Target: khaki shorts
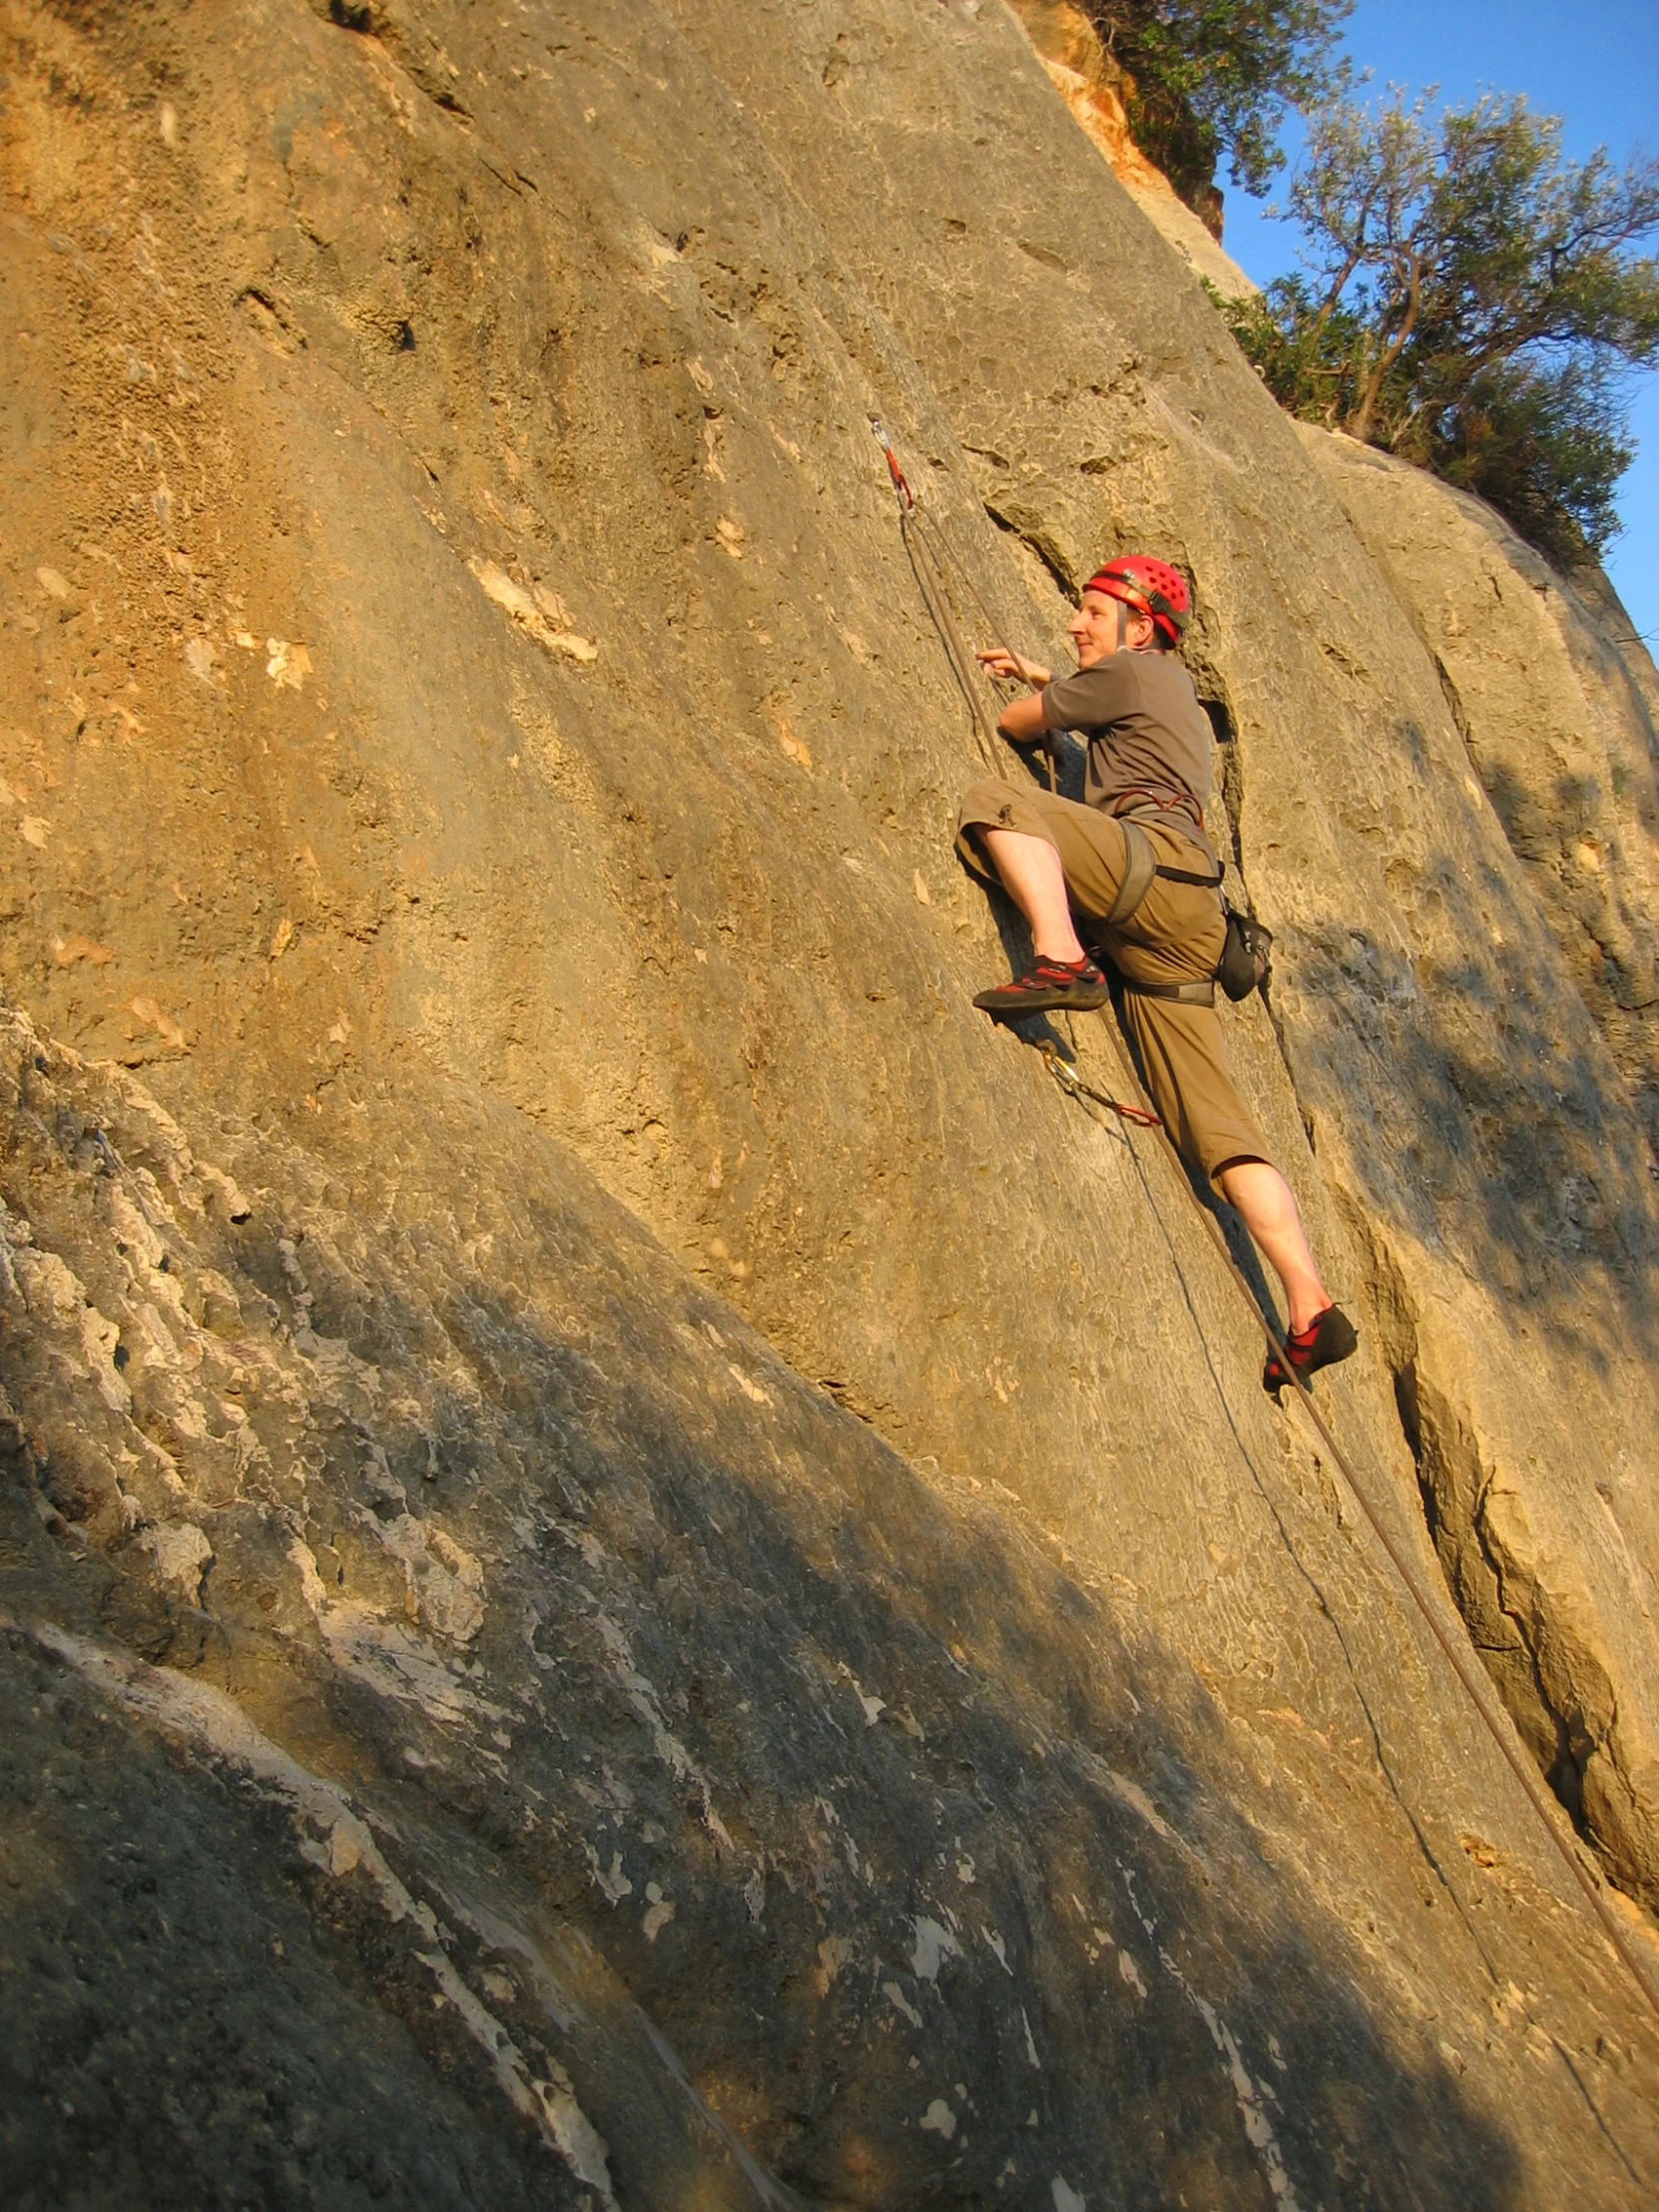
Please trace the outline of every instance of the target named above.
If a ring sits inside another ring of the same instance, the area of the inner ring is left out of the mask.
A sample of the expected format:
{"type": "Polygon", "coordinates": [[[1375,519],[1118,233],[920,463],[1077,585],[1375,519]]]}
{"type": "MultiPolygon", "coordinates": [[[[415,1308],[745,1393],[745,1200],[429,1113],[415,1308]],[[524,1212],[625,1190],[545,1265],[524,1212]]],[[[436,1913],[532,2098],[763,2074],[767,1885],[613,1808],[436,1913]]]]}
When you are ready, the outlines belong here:
{"type": "MultiPolygon", "coordinates": [[[[1217,890],[1155,878],[1143,902],[1124,926],[1106,931],[1100,919],[1111,909],[1127,863],[1126,838],[1121,825],[1107,814],[1028,786],[988,779],[970,788],[960,807],[956,842],[965,864],[987,882],[998,881],[974,833],[981,828],[1007,829],[1043,838],[1057,849],[1085,944],[1102,949],[1129,981],[1180,983],[1213,977],[1225,940],[1225,912],[1217,890]]],[[[1129,990],[1122,995],[1123,1019],[1139,1053],[1155,1106],[1182,1154],[1211,1179],[1225,1166],[1244,1159],[1272,1162],[1272,1154],[1235,1088],[1227,1066],[1221,1022],[1214,1007],[1149,998],[1129,990]]],[[[1155,822],[1140,821],[1160,864],[1199,870],[1205,863],[1186,836],[1155,822]]]]}

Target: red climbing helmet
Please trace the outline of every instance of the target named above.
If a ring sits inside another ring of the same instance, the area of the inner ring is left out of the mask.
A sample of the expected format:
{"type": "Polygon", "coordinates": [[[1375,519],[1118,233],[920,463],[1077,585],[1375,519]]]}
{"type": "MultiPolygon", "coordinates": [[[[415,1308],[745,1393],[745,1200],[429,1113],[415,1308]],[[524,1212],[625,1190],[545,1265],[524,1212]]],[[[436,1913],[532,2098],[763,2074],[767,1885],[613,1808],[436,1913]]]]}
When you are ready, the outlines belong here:
{"type": "Polygon", "coordinates": [[[1187,581],[1177,569],[1155,557],[1135,554],[1112,558],[1090,579],[1085,589],[1105,593],[1148,615],[1171,646],[1178,645],[1187,622],[1191,602],[1187,581]]]}

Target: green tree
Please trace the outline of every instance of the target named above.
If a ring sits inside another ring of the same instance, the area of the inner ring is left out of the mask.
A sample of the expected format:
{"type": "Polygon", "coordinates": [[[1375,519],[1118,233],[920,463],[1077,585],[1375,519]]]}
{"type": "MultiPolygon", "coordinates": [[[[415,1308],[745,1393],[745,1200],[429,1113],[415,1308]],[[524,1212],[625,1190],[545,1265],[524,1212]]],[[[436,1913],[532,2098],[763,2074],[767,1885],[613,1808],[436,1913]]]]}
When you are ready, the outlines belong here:
{"type": "Polygon", "coordinates": [[[1352,12],[1353,0],[1084,0],[1106,52],[1130,80],[1129,120],[1137,144],[1169,177],[1177,192],[1194,204],[1219,203],[1213,183],[1218,162],[1226,155],[1234,183],[1254,194],[1263,194],[1283,161],[1276,139],[1287,107],[1306,107],[1329,92],[1335,81],[1331,60],[1338,25],[1352,12]]]}
{"type": "Polygon", "coordinates": [[[1307,150],[1290,189],[1288,213],[1303,228],[1305,274],[1278,280],[1260,297],[1226,306],[1235,332],[1277,396],[1293,411],[1392,451],[1484,495],[1545,551],[1565,560],[1600,550],[1614,530],[1613,487],[1632,455],[1624,433],[1627,372],[1659,363],[1659,261],[1637,250],[1659,235],[1659,162],[1633,160],[1620,172],[1600,150],[1582,165],[1562,162],[1560,120],[1532,114],[1523,99],[1487,95],[1465,109],[1430,114],[1426,96],[1410,103],[1396,90],[1375,107],[1336,97],[1310,118],[1307,150]]]}

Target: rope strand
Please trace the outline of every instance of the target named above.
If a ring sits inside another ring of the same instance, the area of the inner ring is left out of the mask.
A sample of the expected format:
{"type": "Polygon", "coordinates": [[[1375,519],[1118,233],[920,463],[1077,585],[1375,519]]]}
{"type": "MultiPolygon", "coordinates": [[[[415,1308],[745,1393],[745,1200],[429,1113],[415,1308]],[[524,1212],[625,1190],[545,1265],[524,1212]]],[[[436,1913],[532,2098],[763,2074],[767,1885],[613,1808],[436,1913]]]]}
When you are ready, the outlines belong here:
{"type": "MultiPolygon", "coordinates": [[[[990,681],[965,642],[953,609],[946,569],[953,571],[977,607],[987,631],[1017,668],[1022,660],[1000,642],[1000,634],[970,576],[952,556],[942,532],[917,501],[901,469],[888,436],[879,421],[871,417],[871,431],[883,451],[898,507],[901,536],[922,592],[923,599],[970,710],[983,759],[994,775],[1002,765],[997,749],[998,730],[985,705],[979,683],[990,681]]],[[[1049,789],[1055,788],[1055,767],[1051,753],[1048,766],[1049,789]]],[[[1039,688],[1022,676],[1029,690],[1039,688]]]]}
{"type": "MultiPolygon", "coordinates": [[[[1476,1680],[1475,1664],[1441,1624],[1427,1592],[1393,1538],[1314,1400],[1308,1381],[1297,1369],[1283,1340],[1261,1308],[1212,1213],[1196,1200],[1168,1130],[1148,1108],[1143,1124],[1156,1127],[1161,1150],[1182,1189],[1191,1197],[1232,1281],[1293,1385],[1317,1431],[1419,1614],[1459,1682],[1619,1957],[1658,2018],[1659,1993],[1627,1941],[1599,1888],[1585,1868],[1572,1841],[1561,1833],[1559,1818],[1546,1801],[1540,1780],[1512,1739],[1512,1731],[1490,1710],[1488,1686],[1476,1680]]],[[[1099,1009],[1133,1093],[1145,1099],[1140,1079],[1108,1007],[1099,1009]]],[[[1051,1070],[1074,1095],[1094,1096],[1052,1046],[1042,1047],[1051,1070]]]]}

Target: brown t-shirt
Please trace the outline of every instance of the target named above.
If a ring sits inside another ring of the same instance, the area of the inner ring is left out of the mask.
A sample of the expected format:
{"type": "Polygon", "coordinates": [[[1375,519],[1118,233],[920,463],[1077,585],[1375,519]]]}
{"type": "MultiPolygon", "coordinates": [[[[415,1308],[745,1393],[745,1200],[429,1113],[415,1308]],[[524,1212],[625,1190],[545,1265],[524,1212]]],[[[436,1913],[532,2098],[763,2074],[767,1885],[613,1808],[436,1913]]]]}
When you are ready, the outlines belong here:
{"type": "Polygon", "coordinates": [[[1189,799],[1194,805],[1173,807],[1159,819],[1196,841],[1214,866],[1220,863],[1200,824],[1211,794],[1214,733],[1185,667],[1171,653],[1119,651],[1091,667],[1050,683],[1041,694],[1048,729],[1077,731],[1087,739],[1085,803],[1111,813],[1121,812],[1136,794],[1151,794],[1162,802],[1189,799]]]}

